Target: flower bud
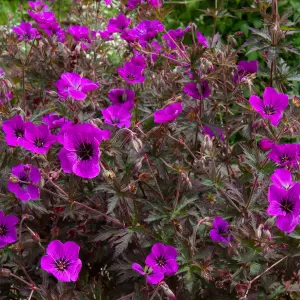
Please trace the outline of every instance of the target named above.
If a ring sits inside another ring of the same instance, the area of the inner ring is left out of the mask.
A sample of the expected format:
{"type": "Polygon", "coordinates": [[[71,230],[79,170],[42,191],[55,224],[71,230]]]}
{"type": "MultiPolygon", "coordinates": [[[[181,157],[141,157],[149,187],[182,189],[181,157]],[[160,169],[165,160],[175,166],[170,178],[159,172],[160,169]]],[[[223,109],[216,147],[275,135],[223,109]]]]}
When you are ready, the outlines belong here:
{"type": "Polygon", "coordinates": [[[211,137],[210,138],[207,134],[206,136],[205,134],[203,144],[203,148],[208,151],[211,151],[213,147],[213,143],[211,137]]]}
{"type": "Polygon", "coordinates": [[[1,269],[0,270],[0,276],[7,277],[9,277],[11,273],[12,272],[8,269],[3,268],[1,269]]]}
{"type": "Polygon", "coordinates": [[[175,300],[176,298],[175,294],[172,291],[167,284],[163,281],[159,284],[160,286],[163,290],[166,296],[168,296],[170,298],[175,300]]]}
{"type": "Polygon", "coordinates": [[[268,139],[262,138],[260,142],[259,141],[258,145],[260,148],[261,149],[264,151],[268,151],[269,150],[273,147],[274,143],[273,141],[268,139]]]}
{"type": "Polygon", "coordinates": [[[107,180],[108,183],[113,183],[113,182],[116,177],[115,173],[113,171],[107,170],[103,173],[103,177],[107,180]]]}
{"type": "Polygon", "coordinates": [[[9,181],[14,182],[12,183],[16,183],[20,180],[15,176],[10,176],[9,181]]]}

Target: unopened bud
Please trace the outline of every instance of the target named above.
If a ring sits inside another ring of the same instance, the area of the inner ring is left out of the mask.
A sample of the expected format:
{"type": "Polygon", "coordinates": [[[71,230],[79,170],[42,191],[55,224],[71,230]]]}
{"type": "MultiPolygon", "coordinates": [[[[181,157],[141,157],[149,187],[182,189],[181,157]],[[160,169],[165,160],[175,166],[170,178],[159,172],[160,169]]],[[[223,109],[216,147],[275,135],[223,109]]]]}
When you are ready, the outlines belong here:
{"type": "Polygon", "coordinates": [[[128,191],[133,194],[136,194],[137,190],[137,187],[136,186],[132,184],[128,184],[128,191]]]}
{"type": "Polygon", "coordinates": [[[147,181],[151,176],[151,174],[149,173],[144,173],[146,172],[142,173],[139,175],[139,181],[147,181]]]}
{"type": "Polygon", "coordinates": [[[115,173],[113,171],[107,170],[103,173],[103,177],[110,183],[112,183],[116,177],[115,173]]]}
{"type": "Polygon", "coordinates": [[[256,233],[257,238],[259,238],[260,239],[262,234],[262,230],[264,226],[263,224],[260,224],[255,233],[256,233]]]}
{"type": "Polygon", "coordinates": [[[136,151],[137,152],[138,152],[142,149],[143,145],[142,141],[138,138],[135,136],[134,135],[131,141],[133,146],[136,151]]]}
{"type": "Polygon", "coordinates": [[[176,298],[175,294],[172,291],[167,284],[163,281],[159,284],[160,286],[163,290],[166,296],[167,296],[171,299],[174,299],[175,300],[176,298]]]}
{"type": "Polygon", "coordinates": [[[203,146],[205,150],[210,151],[211,151],[213,147],[213,143],[211,137],[209,135],[205,135],[204,137],[203,146]]]}
{"type": "Polygon", "coordinates": [[[11,273],[12,272],[8,269],[3,268],[1,269],[0,270],[0,276],[7,277],[9,277],[11,273]]]}
{"type": "Polygon", "coordinates": [[[9,181],[15,183],[19,182],[19,181],[18,177],[14,176],[10,176],[9,181]]]}

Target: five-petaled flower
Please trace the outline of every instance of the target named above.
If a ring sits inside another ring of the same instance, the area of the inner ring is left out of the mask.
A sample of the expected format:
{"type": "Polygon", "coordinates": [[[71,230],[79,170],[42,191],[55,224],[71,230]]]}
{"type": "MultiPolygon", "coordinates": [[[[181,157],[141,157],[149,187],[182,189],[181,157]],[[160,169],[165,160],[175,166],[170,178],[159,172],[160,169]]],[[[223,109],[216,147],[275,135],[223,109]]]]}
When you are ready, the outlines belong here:
{"type": "Polygon", "coordinates": [[[50,148],[52,144],[56,142],[56,136],[51,133],[48,126],[43,124],[37,126],[33,123],[32,122],[28,122],[25,127],[25,133],[24,135],[25,139],[22,145],[24,148],[34,153],[41,154],[46,154],[50,148]]]}
{"type": "Polygon", "coordinates": [[[98,128],[90,124],[78,124],[76,125],[67,125],[65,131],[61,132],[63,138],[59,140],[63,143],[63,147],[60,151],[58,156],[63,170],[67,173],[74,173],[83,178],[95,178],[100,172],[99,162],[100,154],[99,144],[104,139],[108,139],[111,134],[107,131],[98,129],[98,128]]]}
{"type": "Polygon", "coordinates": [[[15,226],[18,222],[18,218],[12,215],[7,215],[5,216],[3,211],[0,211],[0,248],[4,247],[8,244],[13,243],[18,240],[17,239],[17,232],[15,226]]]}
{"type": "Polygon", "coordinates": [[[143,82],[144,82],[145,78],[143,75],[143,72],[144,68],[135,64],[131,62],[126,62],[123,66],[122,68],[118,68],[118,72],[119,74],[127,83],[132,84],[143,82]]]}
{"type": "Polygon", "coordinates": [[[210,89],[207,81],[205,80],[203,80],[200,85],[194,82],[187,83],[184,87],[184,92],[190,96],[196,99],[201,100],[210,96],[210,89]]]}
{"type": "Polygon", "coordinates": [[[278,145],[276,144],[274,145],[273,145],[272,149],[268,155],[268,158],[279,165],[280,166],[288,166],[296,165],[296,163],[299,158],[299,145],[297,144],[282,144],[278,145]]]}
{"type": "Polygon", "coordinates": [[[292,232],[298,223],[300,210],[300,183],[297,183],[287,190],[278,186],[278,185],[274,184],[269,187],[268,196],[268,200],[270,204],[267,210],[268,214],[272,216],[276,216],[276,223],[279,229],[285,232],[292,232]]]}
{"type": "Polygon", "coordinates": [[[274,88],[268,87],[264,90],[263,101],[257,96],[253,95],[249,98],[250,103],[254,109],[256,111],[264,118],[270,119],[272,125],[277,126],[282,118],[284,111],[288,105],[288,95],[278,93],[274,88]]]}
{"type": "Polygon", "coordinates": [[[129,26],[130,22],[130,18],[127,18],[124,14],[120,14],[115,18],[111,18],[108,23],[107,28],[108,31],[112,33],[118,32],[122,32],[129,26]]]}
{"type": "Polygon", "coordinates": [[[2,128],[5,133],[5,137],[6,141],[9,146],[23,146],[23,144],[25,140],[24,136],[25,132],[25,127],[27,123],[23,121],[22,117],[20,115],[16,115],[16,116],[10,119],[3,122],[2,128]]]}
{"type": "Polygon", "coordinates": [[[37,29],[32,27],[32,26],[30,23],[26,22],[23,23],[21,23],[20,26],[14,26],[12,30],[18,35],[18,39],[20,40],[27,41],[41,37],[37,29]]]}
{"type": "Polygon", "coordinates": [[[126,105],[123,104],[119,105],[112,105],[105,109],[102,109],[102,113],[104,118],[105,123],[108,124],[121,128],[123,127],[128,128],[130,127],[131,117],[130,109],[126,106],[126,105]]]}
{"type": "Polygon", "coordinates": [[[87,93],[98,88],[99,86],[98,84],[86,78],[80,76],[79,74],[75,73],[63,73],[60,78],[56,83],[57,90],[61,100],[65,100],[69,97],[73,98],[75,100],[81,101],[86,99],[87,95],[87,93]]]}
{"type": "Polygon", "coordinates": [[[80,246],[75,243],[70,241],[63,243],[58,240],[53,240],[48,246],[46,250],[47,255],[43,256],[41,260],[41,268],[45,270],[49,273],[53,275],[56,279],[63,282],[67,282],[76,281],[78,277],[80,271],[82,267],[82,263],[79,257],[80,246]]]}
{"type": "Polygon", "coordinates": [[[9,191],[15,194],[17,198],[23,201],[34,200],[39,198],[40,193],[39,188],[37,185],[41,179],[40,171],[36,167],[29,164],[20,164],[12,168],[11,176],[8,182],[8,187],[9,191]]]}
{"type": "Polygon", "coordinates": [[[145,41],[147,42],[155,38],[160,31],[161,33],[164,29],[164,26],[160,21],[156,20],[143,20],[136,26],[128,31],[128,33],[131,37],[139,40],[140,41],[145,41]]]}
{"type": "Polygon", "coordinates": [[[118,89],[113,89],[109,91],[108,96],[108,97],[111,101],[113,105],[121,104],[128,108],[128,109],[132,109],[134,106],[134,99],[135,95],[134,91],[129,89],[124,89],[120,88],[118,89]]]}
{"type": "Polygon", "coordinates": [[[75,25],[73,25],[68,28],[68,32],[74,37],[75,42],[80,43],[81,43],[82,48],[85,50],[89,47],[88,46],[91,42],[89,30],[87,27],[83,26],[75,25]]]}
{"type": "Polygon", "coordinates": [[[216,242],[220,242],[226,244],[230,243],[230,240],[231,242],[233,238],[228,228],[229,227],[229,223],[219,216],[216,216],[214,219],[212,226],[213,228],[210,232],[210,236],[212,240],[216,242]]]}
{"type": "Polygon", "coordinates": [[[154,270],[162,273],[168,276],[174,275],[178,270],[178,264],[176,261],[178,254],[176,250],[177,249],[172,246],[167,246],[161,243],[158,243],[152,246],[151,252],[146,258],[145,263],[154,270]]]}
{"type": "Polygon", "coordinates": [[[165,123],[174,121],[177,117],[182,111],[182,106],[181,102],[178,102],[167,105],[165,108],[156,111],[154,114],[154,122],[157,123],[165,123]]]}

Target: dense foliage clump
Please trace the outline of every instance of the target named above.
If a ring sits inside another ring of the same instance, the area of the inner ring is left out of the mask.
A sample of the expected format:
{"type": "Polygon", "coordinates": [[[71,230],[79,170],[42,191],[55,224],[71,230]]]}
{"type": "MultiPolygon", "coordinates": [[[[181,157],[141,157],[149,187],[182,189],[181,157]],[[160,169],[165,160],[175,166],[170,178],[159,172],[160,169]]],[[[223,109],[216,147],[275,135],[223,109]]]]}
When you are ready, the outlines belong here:
{"type": "Polygon", "coordinates": [[[173,14],[183,2],[162,2],[158,0],[98,1],[78,0],[71,3],[63,15],[54,1],[36,0],[18,8],[23,20],[15,25],[10,15],[7,25],[1,26],[0,73],[1,146],[0,237],[0,299],[11,299],[299,299],[300,183],[300,101],[297,92],[299,85],[297,41],[291,37],[297,33],[298,19],[276,0],[255,1],[248,7],[230,10],[223,1],[215,1],[214,6],[198,12],[212,19],[212,35],[201,32],[194,19],[180,27],[170,29],[173,14]],[[238,18],[244,12],[250,13],[260,20],[261,28],[247,27],[252,32],[248,39],[241,30],[222,36],[218,30],[223,18],[238,18]]]}

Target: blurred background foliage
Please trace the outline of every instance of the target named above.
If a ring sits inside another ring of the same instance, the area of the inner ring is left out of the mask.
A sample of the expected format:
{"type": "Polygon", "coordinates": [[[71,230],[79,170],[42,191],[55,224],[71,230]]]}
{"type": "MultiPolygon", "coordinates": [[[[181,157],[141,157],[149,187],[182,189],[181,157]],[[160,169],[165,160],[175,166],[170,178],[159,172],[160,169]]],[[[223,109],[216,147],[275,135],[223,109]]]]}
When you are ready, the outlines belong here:
{"type": "MultiPolygon", "coordinates": [[[[247,54],[251,47],[242,47],[243,43],[250,37],[251,33],[250,28],[262,29],[264,25],[259,11],[245,9],[251,6],[254,7],[254,0],[172,0],[170,1],[165,1],[164,8],[167,13],[163,22],[167,29],[182,28],[187,26],[192,22],[196,24],[199,31],[209,38],[213,36],[214,20],[209,11],[213,12],[217,4],[218,15],[216,22],[216,32],[220,33],[224,41],[231,35],[240,30],[243,34],[242,38],[236,38],[238,46],[240,46],[240,59],[244,59],[248,60],[259,59],[260,71],[258,75],[264,76],[264,72],[268,73],[267,69],[266,60],[262,51],[254,51],[247,54]]],[[[11,26],[23,20],[30,20],[26,12],[28,8],[27,0],[0,0],[0,25],[9,24],[11,26]]],[[[300,18],[300,0],[279,0],[279,6],[280,14],[289,13],[289,21],[294,22],[300,18]]],[[[66,23],[66,18],[71,7],[73,0],[57,0],[50,4],[54,8],[58,20],[68,26],[69,19],[66,23]]],[[[288,67],[295,69],[299,68],[300,62],[300,56],[293,53],[282,53],[280,56],[282,60],[282,65],[286,63],[288,67]]],[[[300,50],[300,27],[293,28],[297,33],[287,36],[288,42],[292,44],[295,49],[300,50]]],[[[106,8],[104,5],[104,10],[100,11],[108,19],[118,11],[113,8],[106,8]]],[[[299,80],[293,84],[293,94],[299,94],[300,90],[299,80]]],[[[113,0],[113,7],[117,7],[121,0],[113,0]]],[[[185,43],[191,42],[191,36],[187,36],[185,43]]],[[[83,0],[87,3],[94,2],[98,0],[83,0]]],[[[126,0],[121,1],[126,2],[126,0]]]]}

